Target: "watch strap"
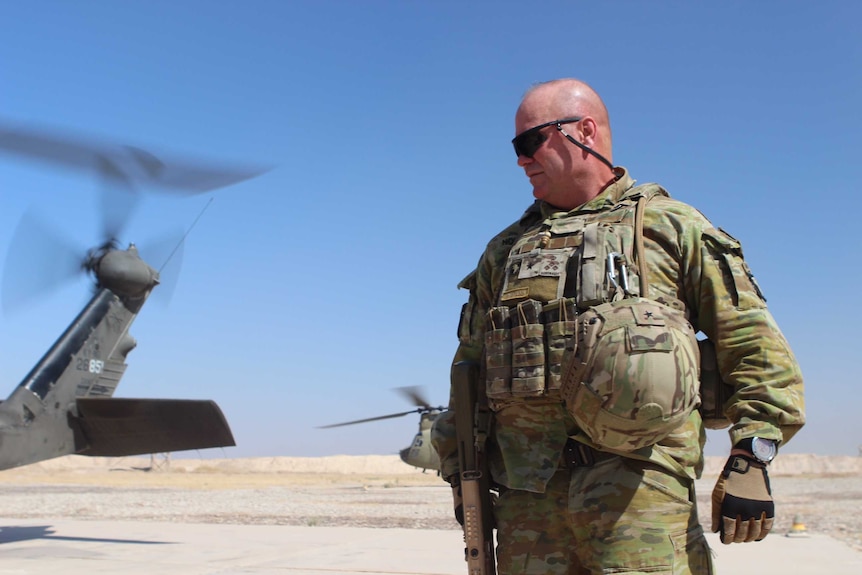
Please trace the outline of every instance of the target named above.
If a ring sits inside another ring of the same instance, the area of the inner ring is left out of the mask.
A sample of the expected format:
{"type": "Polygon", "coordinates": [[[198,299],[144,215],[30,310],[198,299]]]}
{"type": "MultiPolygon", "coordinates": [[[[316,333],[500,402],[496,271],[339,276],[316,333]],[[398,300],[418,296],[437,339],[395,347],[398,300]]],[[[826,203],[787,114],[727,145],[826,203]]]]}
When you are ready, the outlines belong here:
{"type": "Polygon", "coordinates": [[[753,437],[749,437],[741,440],[734,445],[734,449],[737,449],[745,451],[748,453],[753,455],[753,437]]]}

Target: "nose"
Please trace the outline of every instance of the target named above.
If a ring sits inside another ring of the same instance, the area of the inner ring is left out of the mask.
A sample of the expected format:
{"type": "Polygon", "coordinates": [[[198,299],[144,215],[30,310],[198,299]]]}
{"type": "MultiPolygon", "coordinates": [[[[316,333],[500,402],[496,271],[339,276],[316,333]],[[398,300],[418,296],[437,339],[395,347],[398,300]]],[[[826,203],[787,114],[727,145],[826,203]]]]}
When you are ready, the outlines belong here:
{"type": "Polygon", "coordinates": [[[534,161],[534,159],[525,155],[521,154],[522,155],[518,155],[517,162],[517,163],[520,167],[524,167],[534,161]]]}
{"type": "Polygon", "coordinates": [[[400,450],[399,454],[400,458],[403,462],[408,463],[410,448],[405,448],[400,450]]]}

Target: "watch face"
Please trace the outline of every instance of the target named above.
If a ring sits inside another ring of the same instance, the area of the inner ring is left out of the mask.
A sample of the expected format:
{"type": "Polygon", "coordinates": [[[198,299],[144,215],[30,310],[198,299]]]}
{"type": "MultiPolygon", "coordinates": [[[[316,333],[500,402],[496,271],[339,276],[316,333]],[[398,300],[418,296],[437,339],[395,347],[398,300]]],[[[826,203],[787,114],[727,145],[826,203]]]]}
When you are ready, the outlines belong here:
{"type": "Polygon", "coordinates": [[[763,462],[769,462],[776,456],[777,448],[774,441],[754,437],[752,441],[752,453],[757,459],[763,462]]]}

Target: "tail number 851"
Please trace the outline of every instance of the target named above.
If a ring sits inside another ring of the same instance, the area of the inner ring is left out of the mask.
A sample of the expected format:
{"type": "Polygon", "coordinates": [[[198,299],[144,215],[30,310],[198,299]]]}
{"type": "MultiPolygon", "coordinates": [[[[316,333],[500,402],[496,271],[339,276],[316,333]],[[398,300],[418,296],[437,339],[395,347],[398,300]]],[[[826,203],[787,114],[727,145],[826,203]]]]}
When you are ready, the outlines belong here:
{"type": "Polygon", "coordinates": [[[87,371],[91,373],[98,374],[102,372],[105,363],[101,360],[81,358],[77,358],[76,369],[80,371],[87,371]]]}

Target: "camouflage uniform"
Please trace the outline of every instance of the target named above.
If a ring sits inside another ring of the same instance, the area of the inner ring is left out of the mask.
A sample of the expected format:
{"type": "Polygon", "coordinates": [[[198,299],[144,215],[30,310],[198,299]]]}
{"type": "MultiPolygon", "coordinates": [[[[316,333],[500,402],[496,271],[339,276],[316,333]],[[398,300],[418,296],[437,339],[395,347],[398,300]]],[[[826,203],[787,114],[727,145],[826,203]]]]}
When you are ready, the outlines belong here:
{"type": "MultiPolygon", "coordinates": [[[[595,465],[566,468],[561,454],[570,439],[598,448],[577,426],[557,393],[547,389],[543,395],[490,402],[495,415],[488,444],[490,472],[501,493],[496,508],[499,571],[501,575],[599,573],[711,573],[710,555],[697,518],[693,480],[702,472],[705,432],[700,413],[695,409],[677,429],[653,445],[625,452],[597,451],[595,465]]],[[[720,373],[736,390],[725,406],[732,444],[752,436],[787,442],[804,423],[801,373],[790,348],[766,307],[765,301],[743,257],[740,242],[713,226],[699,211],[670,197],[663,191],[648,202],[644,217],[644,242],[651,299],[684,311],[693,327],[715,342],[720,373]]],[[[459,325],[459,346],[454,360],[485,360],[486,317],[490,309],[500,305],[511,250],[547,228],[554,219],[586,214],[606,214],[637,189],[624,168],[616,168],[618,179],[593,200],[565,214],[547,204],[536,201],[520,219],[489,241],[476,269],[459,286],[471,291],[459,325]]],[[[443,478],[457,477],[457,448],[454,439],[454,418],[451,410],[437,419],[431,438],[441,458],[443,478]]],[[[548,379],[560,370],[552,353],[547,366],[548,379]]]]}

